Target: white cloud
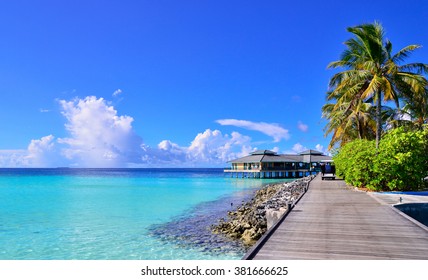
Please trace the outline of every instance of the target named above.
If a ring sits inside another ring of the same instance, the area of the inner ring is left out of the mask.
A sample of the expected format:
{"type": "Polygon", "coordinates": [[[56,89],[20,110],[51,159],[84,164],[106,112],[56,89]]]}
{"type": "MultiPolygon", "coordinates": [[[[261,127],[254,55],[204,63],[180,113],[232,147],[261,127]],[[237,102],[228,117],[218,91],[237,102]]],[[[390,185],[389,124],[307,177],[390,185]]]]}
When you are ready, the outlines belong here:
{"type": "Polygon", "coordinates": [[[28,152],[27,160],[28,158],[28,164],[32,166],[43,167],[50,166],[54,162],[55,162],[57,157],[55,148],[54,135],[49,135],[36,140],[32,140],[27,148],[28,152]]]}
{"type": "Polygon", "coordinates": [[[45,151],[49,151],[53,149],[54,143],[53,144],[54,137],[53,135],[49,135],[44,137],[43,137],[40,139],[31,141],[28,147],[28,151],[32,154],[36,155],[37,154],[43,153],[45,151]]]}
{"type": "Polygon", "coordinates": [[[141,148],[142,140],[133,130],[132,126],[133,118],[128,116],[119,116],[114,108],[108,105],[104,99],[90,96],[83,99],[75,99],[71,101],[60,100],[59,103],[62,109],[62,113],[66,119],[65,129],[69,133],[68,137],[56,139],[52,134],[36,140],[31,140],[26,150],[19,150],[15,152],[0,152],[0,166],[23,167],[67,166],[86,167],[125,167],[130,163],[140,163],[143,152],[141,148]]]}
{"type": "Polygon", "coordinates": [[[317,144],[315,147],[316,150],[322,152],[324,152],[324,146],[320,144],[317,144]]]}
{"type": "Polygon", "coordinates": [[[305,146],[300,143],[295,143],[291,149],[284,152],[286,154],[296,154],[300,153],[309,149],[314,149],[321,152],[326,155],[331,155],[331,154],[323,145],[319,144],[316,145],[315,148],[309,148],[305,146]]]}
{"type": "Polygon", "coordinates": [[[133,118],[128,116],[118,116],[116,111],[113,107],[108,105],[104,99],[93,96],[89,96],[84,99],[77,99],[70,101],[61,100],[62,114],[66,117],[67,121],[65,125],[66,130],[70,133],[70,137],[58,139],[59,143],[69,146],[63,149],[63,155],[68,159],[75,162],[79,166],[113,167],[118,166],[123,166],[128,163],[137,162],[140,160],[142,151],[140,147],[142,143],[142,139],[134,133],[132,126],[133,118]]]}
{"type": "Polygon", "coordinates": [[[279,147],[275,147],[271,149],[270,150],[276,153],[279,153],[280,150],[279,147]]]}
{"type": "Polygon", "coordinates": [[[164,163],[177,164],[183,163],[186,161],[187,153],[186,148],[182,147],[181,147],[177,144],[169,140],[163,140],[157,146],[158,150],[156,154],[155,160],[160,161],[164,163]]]}
{"type": "Polygon", "coordinates": [[[57,155],[55,149],[55,145],[54,138],[51,134],[40,139],[31,140],[29,145],[28,145],[27,149],[15,150],[4,150],[0,151],[0,167],[48,167],[52,165],[57,159],[57,155]]]}
{"type": "Polygon", "coordinates": [[[326,155],[331,155],[331,154],[326,147],[325,149],[324,146],[320,144],[317,144],[315,147],[316,150],[321,152],[326,155]]]}
{"type": "Polygon", "coordinates": [[[306,148],[306,147],[299,143],[297,143],[293,145],[292,150],[295,153],[299,153],[309,149],[306,148]]]}
{"type": "Polygon", "coordinates": [[[118,89],[114,91],[112,95],[115,97],[123,93],[124,92],[120,89],[118,89]]]}
{"type": "Polygon", "coordinates": [[[70,101],[60,101],[63,115],[68,119],[65,126],[71,137],[59,139],[58,142],[68,146],[62,150],[65,157],[79,166],[125,166],[130,164],[147,166],[156,165],[197,166],[201,164],[208,165],[220,165],[230,160],[247,154],[247,151],[252,149],[250,145],[251,138],[234,131],[229,135],[217,130],[206,129],[203,133],[198,133],[189,146],[181,146],[170,140],[163,140],[155,147],[150,147],[144,144],[142,140],[133,130],[132,126],[133,118],[128,116],[118,116],[117,111],[103,99],[92,96],[83,99],[77,99],[70,101]]]}
{"type": "Polygon", "coordinates": [[[303,132],[307,132],[308,130],[308,125],[304,124],[303,122],[299,121],[298,124],[298,129],[303,132]]]}
{"type": "Polygon", "coordinates": [[[234,131],[231,136],[227,135],[228,134],[223,135],[219,130],[214,130],[206,129],[203,133],[199,133],[192,142],[188,149],[188,158],[193,161],[208,162],[212,161],[220,163],[221,162],[225,162],[234,158],[236,154],[232,152],[233,146],[242,146],[248,143],[251,139],[247,136],[244,136],[234,131]]]}
{"type": "Polygon", "coordinates": [[[290,138],[289,131],[277,124],[273,123],[257,122],[253,122],[244,120],[230,119],[221,119],[216,121],[218,123],[222,125],[229,125],[244,128],[250,130],[258,131],[269,136],[273,137],[274,142],[279,142],[283,139],[287,140],[290,138]]]}
{"type": "Polygon", "coordinates": [[[14,168],[15,167],[25,167],[29,166],[28,159],[28,151],[24,149],[19,149],[21,150],[0,150],[0,167],[14,168]]]}
{"type": "MultiPolygon", "coordinates": [[[[255,150],[250,137],[236,132],[225,134],[218,130],[207,129],[197,134],[188,145],[180,145],[171,140],[163,140],[153,148],[144,144],[141,137],[136,134],[132,126],[133,118],[125,115],[120,115],[105,99],[91,96],[81,99],[77,98],[69,101],[60,99],[61,114],[65,117],[65,129],[68,136],[61,138],[56,138],[52,135],[45,136],[38,139],[31,140],[27,149],[15,150],[0,150],[0,167],[53,167],[60,166],[83,167],[118,167],[139,166],[144,167],[157,166],[162,167],[175,166],[179,167],[202,166],[212,167],[226,165],[227,161],[244,156],[255,150]]],[[[224,125],[235,125],[262,132],[273,137],[276,142],[289,137],[288,131],[275,124],[257,123],[235,120],[218,120],[224,125]]],[[[280,150],[276,146],[275,151],[280,150]]]]}
{"type": "Polygon", "coordinates": [[[156,148],[151,148],[143,145],[145,153],[143,157],[146,164],[151,164],[155,165],[164,164],[186,166],[222,166],[228,161],[248,154],[252,149],[250,145],[251,138],[240,134],[236,132],[231,133],[231,135],[225,134],[218,130],[206,129],[203,133],[198,133],[189,146],[181,146],[169,140],[164,140],[159,143],[156,148]]]}

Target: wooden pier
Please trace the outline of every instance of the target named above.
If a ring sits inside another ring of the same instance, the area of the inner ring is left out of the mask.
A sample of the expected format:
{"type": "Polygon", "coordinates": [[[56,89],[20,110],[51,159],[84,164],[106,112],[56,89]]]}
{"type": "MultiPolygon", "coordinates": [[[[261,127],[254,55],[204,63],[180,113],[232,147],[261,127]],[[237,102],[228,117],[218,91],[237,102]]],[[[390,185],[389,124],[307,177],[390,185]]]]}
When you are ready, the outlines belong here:
{"type": "Polygon", "coordinates": [[[428,228],[409,219],[393,207],[378,200],[364,192],[356,191],[348,187],[342,180],[322,180],[318,175],[311,183],[308,191],[283,220],[248,252],[244,259],[273,260],[289,259],[296,260],[301,259],[366,260],[379,259],[383,260],[392,259],[413,259],[428,260],[428,228]]]}

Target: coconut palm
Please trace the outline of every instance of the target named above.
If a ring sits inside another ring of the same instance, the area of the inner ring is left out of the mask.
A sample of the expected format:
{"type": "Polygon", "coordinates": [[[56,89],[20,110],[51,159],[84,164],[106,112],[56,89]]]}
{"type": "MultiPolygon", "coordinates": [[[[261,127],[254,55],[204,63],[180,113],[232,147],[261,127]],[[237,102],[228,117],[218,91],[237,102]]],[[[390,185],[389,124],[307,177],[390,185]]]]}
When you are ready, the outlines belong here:
{"type": "MultiPolygon", "coordinates": [[[[349,27],[347,30],[355,36],[345,42],[347,49],[342,52],[340,59],[329,64],[328,68],[345,68],[345,70],[336,74],[331,78],[330,83],[331,90],[328,94],[328,99],[336,99],[336,109],[340,107],[347,102],[354,102],[359,99],[363,100],[361,104],[365,103],[369,100],[373,101],[376,112],[375,114],[376,126],[376,146],[378,147],[384,123],[382,119],[382,101],[393,101],[398,109],[400,109],[400,100],[404,98],[409,101],[415,100],[419,100],[428,94],[426,90],[428,82],[423,74],[428,72],[428,65],[421,63],[413,63],[400,65],[412,52],[421,47],[418,45],[410,45],[402,49],[395,54],[392,54],[392,44],[389,40],[385,39],[385,33],[383,27],[379,23],[365,24],[354,27],[349,27]]],[[[411,104],[418,107],[418,104],[411,104]]]]}
{"type": "Polygon", "coordinates": [[[403,108],[403,113],[410,118],[412,126],[418,129],[423,129],[424,125],[428,123],[428,88],[425,95],[414,95],[409,97],[405,97],[404,100],[405,105],[403,108]]]}
{"type": "Polygon", "coordinates": [[[333,133],[328,149],[332,149],[335,144],[339,142],[341,147],[348,142],[357,139],[366,139],[371,140],[375,138],[375,134],[376,124],[373,117],[374,113],[373,106],[369,102],[364,102],[360,99],[355,99],[350,101],[333,104],[327,104],[323,106],[323,117],[330,120],[324,130],[326,135],[333,133]]]}

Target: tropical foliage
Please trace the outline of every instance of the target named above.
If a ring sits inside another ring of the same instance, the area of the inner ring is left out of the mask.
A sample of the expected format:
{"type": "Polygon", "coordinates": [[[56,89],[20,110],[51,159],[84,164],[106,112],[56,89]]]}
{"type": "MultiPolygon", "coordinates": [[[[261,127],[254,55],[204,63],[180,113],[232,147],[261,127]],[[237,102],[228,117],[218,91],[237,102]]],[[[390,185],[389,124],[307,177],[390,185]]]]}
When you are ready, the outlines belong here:
{"type": "Polygon", "coordinates": [[[374,175],[373,166],[373,161],[376,156],[375,142],[364,139],[359,139],[343,145],[340,150],[333,158],[336,168],[336,174],[340,177],[344,178],[347,183],[357,187],[364,187],[369,186],[374,175]]]}
{"type": "Polygon", "coordinates": [[[334,101],[325,105],[322,109],[324,118],[329,121],[325,129],[326,136],[332,133],[332,139],[329,146],[331,148],[336,145],[341,146],[355,139],[365,139],[369,140],[376,139],[376,148],[378,148],[382,134],[386,129],[405,125],[411,127],[421,129],[428,119],[428,82],[424,74],[428,72],[428,64],[414,63],[402,64],[414,50],[419,49],[420,45],[408,45],[393,55],[392,50],[392,43],[385,38],[385,31],[379,23],[370,24],[364,24],[346,29],[354,36],[345,42],[346,48],[342,53],[339,60],[329,64],[329,68],[339,68],[344,70],[333,75],[330,81],[330,89],[327,93],[327,101],[334,101]],[[386,104],[395,106],[394,108],[388,107],[381,103],[391,101],[386,104]]]}
{"type": "Polygon", "coordinates": [[[359,187],[366,187],[369,189],[377,191],[394,190],[398,191],[411,190],[417,190],[426,188],[428,182],[423,180],[428,174],[428,125],[425,125],[422,130],[410,130],[406,127],[402,127],[390,130],[381,140],[378,151],[375,147],[375,141],[362,139],[353,141],[345,144],[333,158],[336,165],[336,171],[338,175],[343,177],[348,184],[359,187]]]}

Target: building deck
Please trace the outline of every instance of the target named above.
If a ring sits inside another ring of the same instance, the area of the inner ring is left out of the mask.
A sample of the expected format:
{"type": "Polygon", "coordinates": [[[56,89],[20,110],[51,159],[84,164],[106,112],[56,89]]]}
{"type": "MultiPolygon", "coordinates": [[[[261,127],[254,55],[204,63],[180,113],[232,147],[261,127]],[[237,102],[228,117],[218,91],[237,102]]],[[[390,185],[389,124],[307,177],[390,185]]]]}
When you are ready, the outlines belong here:
{"type": "Polygon", "coordinates": [[[388,204],[364,192],[356,191],[349,187],[341,180],[321,180],[321,176],[317,176],[311,183],[308,191],[278,227],[262,242],[247,254],[247,259],[273,260],[290,259],[327,259],[365,260],[380,259],[384,260],[391,259],[428,259],[428,228],[412,221],[388,204]]]}
{"type": "Polygon", "coordinates": [[[229,174],[233,177],[240,178],[260,178],[258,179],[267,178],[265,179],[272,178],[300,178],[314,174],[319,173],[316,171],[305,169],[271,169],[273,170],[267,169],[262,170],[258,169],[225,169],[224,172],[229,174]]]}

